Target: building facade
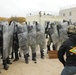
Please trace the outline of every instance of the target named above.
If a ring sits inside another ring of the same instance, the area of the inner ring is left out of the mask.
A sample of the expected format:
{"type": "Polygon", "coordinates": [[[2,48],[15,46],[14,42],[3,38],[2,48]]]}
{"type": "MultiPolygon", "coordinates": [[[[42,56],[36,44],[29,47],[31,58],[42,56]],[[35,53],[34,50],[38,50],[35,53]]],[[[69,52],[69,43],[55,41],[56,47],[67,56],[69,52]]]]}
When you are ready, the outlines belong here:
{"type": "Polygon", "coordinates": [[[44,25],[48,22],[54,22],[54,21],[58,22],[62,22],[64,18],[63,17],[63,16],[56,15],[48,14],[44,12],[44,13],[39,12],[35,14],[31,14],[26,17],[27,24],[33,24],[35,21],[42,25],[44,25]]]}
{"type": "Polygon", "coordinates": [[[60,10],[59,13],[60,16],[64,17],[64,19],[73,23],[76,22],[76,7],[68,7],[70,8],[65,8],[60,10]]]}

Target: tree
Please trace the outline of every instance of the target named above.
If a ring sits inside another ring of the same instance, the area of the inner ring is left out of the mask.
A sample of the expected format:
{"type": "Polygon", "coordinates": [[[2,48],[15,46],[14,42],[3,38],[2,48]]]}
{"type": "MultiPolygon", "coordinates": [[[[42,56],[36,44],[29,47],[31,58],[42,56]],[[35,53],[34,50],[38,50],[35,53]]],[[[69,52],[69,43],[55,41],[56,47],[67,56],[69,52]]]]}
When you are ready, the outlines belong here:
{"type": "Polygon", "coordinates": [[[9,21],[15,21],[20,23],[25,22],[26,22],[26,18],[22,17],[12,17],[7,20],[9,21]]]}

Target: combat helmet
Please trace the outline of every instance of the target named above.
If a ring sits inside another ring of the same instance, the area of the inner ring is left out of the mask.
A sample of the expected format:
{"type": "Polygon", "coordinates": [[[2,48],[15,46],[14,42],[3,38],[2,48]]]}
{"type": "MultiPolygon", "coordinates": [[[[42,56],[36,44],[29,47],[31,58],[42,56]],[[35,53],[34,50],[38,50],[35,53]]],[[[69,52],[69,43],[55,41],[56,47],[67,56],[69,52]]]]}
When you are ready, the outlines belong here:
{"type": "Polygon", "coordinates": [[[67,29],[67,33],[70,34],[76,34],[76,26],[74,25],[69,25],[67,29]]]}

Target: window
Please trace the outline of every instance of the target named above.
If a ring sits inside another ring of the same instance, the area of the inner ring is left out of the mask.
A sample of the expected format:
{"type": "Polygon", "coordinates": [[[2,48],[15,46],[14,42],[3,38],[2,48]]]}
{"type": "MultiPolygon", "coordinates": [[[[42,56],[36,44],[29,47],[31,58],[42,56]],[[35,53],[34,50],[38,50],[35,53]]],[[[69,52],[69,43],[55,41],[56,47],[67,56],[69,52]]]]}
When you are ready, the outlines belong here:
{"type": "Polygon", "coordinates": [[[73,13],[69,12],[69,16],[73,15],[71,14],[73,13]]]}

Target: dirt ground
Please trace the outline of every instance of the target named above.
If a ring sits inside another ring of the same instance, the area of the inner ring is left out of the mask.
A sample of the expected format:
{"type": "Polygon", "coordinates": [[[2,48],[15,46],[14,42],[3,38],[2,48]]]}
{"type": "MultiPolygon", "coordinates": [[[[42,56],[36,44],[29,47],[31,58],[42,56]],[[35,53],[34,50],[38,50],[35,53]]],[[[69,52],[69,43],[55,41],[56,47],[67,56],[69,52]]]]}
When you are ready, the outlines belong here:
{"type": "Polygon", "coordinates": [[[37,56],[37,63],[34,63],[31,59],[31,55],[29,58],[29,64],[26,64],[24,58],[22,57],[18,60],[20,61],[13,62],[13,64],[9,65],[9,69],[8,70],[4,70],[2,64],[0,64],[0,71],[1,71],[0,75],[60,75],[61,70],[62,72],[63,66],[59,61],[58,59],[49,59],[47,54],[45,51],[45,58],[43,59],[40,58],[40,54],[38,51],[37,56]]]}
{"type": "MultiPolygon", "coordinates": [[[[47,52],[47,50],[44,51],[45,58],[43,59],[40,58],[40,51],[38,46],[37,49],[37,63],[35,63],[32,61],[31,52],[31,48],[30,51],[29,64],[26,64],[24,59],[23,54],[22,55],[21,53],[22,57],[20,57],[18,61],[14,62],[13,61],[11,65],[9,65],[9,69],[8,70],[4,70],[3,67],[2,63],[0,61],[0,71],[1,71],[0,75],[60,75],[61,72],[63,68],[63,66],[59,61],[58,59],[49,59],[47,52]]],[[[47,43],[47,40],[46,41],[47,43]]]]}

